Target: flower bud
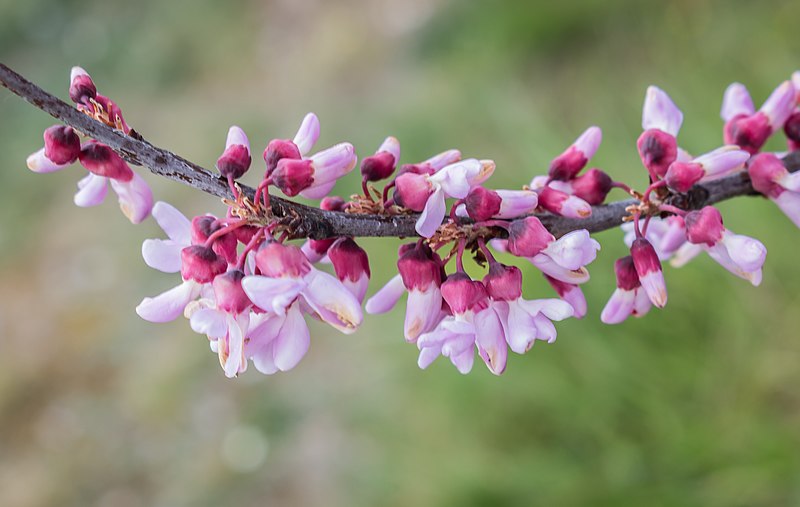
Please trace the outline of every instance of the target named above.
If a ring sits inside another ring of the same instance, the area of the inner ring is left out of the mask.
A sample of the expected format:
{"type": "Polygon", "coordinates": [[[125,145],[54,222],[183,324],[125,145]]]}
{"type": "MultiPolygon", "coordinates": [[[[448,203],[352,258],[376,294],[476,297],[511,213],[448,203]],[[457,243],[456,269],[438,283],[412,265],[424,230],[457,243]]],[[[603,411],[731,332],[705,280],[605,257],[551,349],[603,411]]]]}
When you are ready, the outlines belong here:
{"type": "Polygon", "coordinates": [[[573,310],[573,317],[580,319],[586,315],[587,309],[587,303],[584,294],[578,285],[570,284],[554,278],[548,275],[543,273],[544,277],[559,296],[562,299],[572,306],[573,310]]]}
{"type": "Polygon", "coordinates": [[[69,93],[70,99],[77,104],[87,104],[90,99],[94,99],[97,92],[96,87],[88,73],[83,68],[75,66],[71,71],[69,93]]]}
{"type": "Polygon", "coordinates": [[[788,173],[783,163],[778,157],[771,153],[761,153],[753,157],[748,167],[748,172],[750,176],[753,187],[756,191],[772,198],[778,197],[785,190],[778,182],[781,178],[785,177],[788,173]]]}
{"type": "Polygon", "coordinates": [[[389,136],[384,142],[374,155],[366,158],[362,161],[361,168],[362,178],[366,181],[379,181],[388,178],[395,169],[399,160],[400,149],[399,144],[396,138],[389,136]]]}
{"type": "Polygon", "coordinates": [[[218,170],[223,176],[238,179],[246,173],[251,164],[251,158],[248,138],[242,129],[236,126],[232,126],[229,130],[226,143],[226,147],[223,153],[217,161],[216,166],[218,170]]]}
{"type": "Polygon", "coordinates": [[[426,175],[424,175],[408,172],[400,175],[396,179],[396,187],[394,193],[394,199],[397,204],[416,212],[421,212],[424,208],[429,196],[433,193],[433,189],[426,175]]]}
{"type": "Polygon", "coordinates": [[[637,275],[641,284],[653,305],[662,308],[667,304],[667,292],[660,262],[657,254],[651,243],[646,239],[641,237],[634,240],[631,249],[631,255],[637,275]]]}
{"type": "Polygon", "coordinates": [[[55,125],[48,128],[44,131],[44,153],[47,158],[54,163],[60,165],[71,164],[77,160],[81,150],[81,145],[79,137],[71,127],[58,125],[55,125]]]}
{"type": "Polygon", "coordinates": [[[508,251],[516,256],[523,257],[533,257],[539,253],[555,240],[554,236],[547,230],[538,218],[531,216],[523,219],[512,221],[508,230],[508,251]]]}
{"type": "Polygon", "coordinates": [[[308,260],[299,248],[292,245],[285,245],[276,242],[264,243],[256,255],[256,264],[262,275],[269,277],[276,278],[288,277],[295,278],[301,278],[311,271],[311,266],[308,260]]]}
{"type": "Polygon", "coordinates": [[[299,150],[296,144],[290,140],[278,139],[273,139],[268,144],[263,154],[267,167],[265,177],[270,177],[277,166],[279,161],[283,159],[298,160],[302,158],[299,150]]]}
{"type": "Polygon", "coordinates": [[[304,190],[310,187],[314,181],[314,170],[311,160],[299,160],[284,158],[278,161],[277,166],[272,175],[273,183],[277,187],[285,194],[290,197],[294,197],[304,190]]]}
{"type": "Polygon", "coordinates": [[[498,263],[491,263],[487,274],[484,278],[483,282],[486,287],[488,294],[493,300],[500,301],[512,301],[518,299],[522,296],[522,273],[520,269],[514,266],[508,266],[498,263]]]}
{"type": "Polygon", "coordinates": [[[613,182],[610,176],[598,168],[593,168],[571,181],[572,194],[582,199],[591,205],[601,205],[605,200],[612,187],[613,182]]]}
{"type": "Polygon", "coordinates": [[[599,146],[602,139],[602,133],[599,127],[593,126],[588,129],[566,150],[552,161],[549,168],[549,176],[553,179],[566,181],[575,178],[580,171],[594,154],[599,146]]]}
{"type": "Polygon", "coordinates": [[[363,301],[366,292],[369,279],[371,275],[367,253],[351,238],[340,238],[333,244],[327,252],[335,271],[337,277],[359,301],[363,301]]]}
{"type": "Polygon", "coordinates": [[[228,266],[226,261],[215,253],[212,249],[201,245],[193,245],[182,249],[181,254],[182,265],[181,268],[181,274],[184,280],[193,280],[199,283],[209,283],[213,281],[216,276],[226,271],[228,266]]]}
{"type": "Polygon", "coordinates": [[[79,155],[80,163],[89,171],[97,175],[125,182],[130,181],[133,177],[133,172],[125,161],[108,146],[93,140],[91,140],[83,145],[79,155]]]}
{"type": "Polygon", "coordinates": [[[615,266],[616,286],[621,289],[631,291],[641,286],[638,275],[635,268],[632,256],[629,255],[624,257],[620,258],[615,261],[615,266]]]}
{"type": "Polygon", "coordinates": [[[752,115],[746,116],[741,115],[733,118],[725,124],[723,133],[724,140],[726,144],[733,144],[738,146],[752,154],[757,153],[765,143],[772,132],[768,117],[760,111],[752,115]]]}
{"type": "Polygon", "coordinates": [[[693,162],[679,162],[675,161],[669,167],[664,177],[669,188],[677,192],[682,193],[688,192],[694,184],[700,181],[706,173],[700,164],[693,162]]]}
{"type": "Polygon", "coordinates": [[[321,200],[320,204],[320,208],[327,211],[344,211],[346,203],[344,199],[338,196],[327,196],[321,200]]]}
{"type": "Polygon", "coordinates": [[[592,215],[591,205],[579,197],[557,190],[547,185],[540,192],[538,198],[538,205],[546,210],[559,215],[570,218],[586,218],[592,215]]]}
{"type": "Polygon", "coordinates": [[[412,244],[412,248],[405,250],[401,247],[401,256],[397,263],[398,271],[402,278],[404,286],[410,291],[415,289],[425,291],[431,286],[440,286],[442,282],[442,267],[430,249],[424,246],[420,247],[412,244]]]}
{"type": "Polygon", "coordinates": [[[478,186],[471,189],[464,201],[465,206],[468,216],[474,220],[479,222],[487,220],[500,213],[502,199],[496,191],[491,190],[478,186]]]}
{"type": "Polygon", "coordinates": [[[458,314],[462,314],[468,311],[477,311],[483,308],[488,300],[488,295],[485,287],[481,282],[473,281],[465,272],[457,272],[450,275],[441,287],[442,296],[449,306],[454,315],[458,314]]]}
{"type": "Polygon", "coordinates": [[[677,158],[678,153],[677,142],[674,136],[657,129],[651,129],[643,132],[637,141],[637,148],[643,165],[650,171],[662,178],[669,167],[677,158]]]}
{"type": "Polygon", "coordinates": [[[106,113],[113,127],[118,128],[127,134],[130,130],[122,115],[122,111],[116,103],[109,98],[99,94],[97,94],[94,100],[98,104],[99,104],[106,113]]]}
{"type": "MultiPolygon", "coordinates": [[[[191,230],[192,243],[202,245],[209,239],[207,238],[224,226],[218,222],[216,217],[208,215],[201,215],[193,218],[191,224],[191,230]]],[[[235,263],[237,256],[237,251],[239,236],[235,233],[240,229],[236,229],[234,232],[222,235],[216,238],[212,246],[213,251],[224,258],[229,263],[235,263]]]]}
{"type": "Polygon", "coordinates": [[[252,304],[242,287],[242,280],[245,275],[240,269],[233,269],[223,274],[216,276],[212,282],[217,308],[227,313],[238,314],[242,313],[252,306],[252,304]]]}
{"type": "Polygon", "coordinates": [[[724,232],[723,221],[720,212],[712,206],[706,206],[700,210],[690,212],[684,217],[684,221],[686,230],[686,236],[689,242],[696,244],[705,244],[712,246],[721,240],[724,232]]]}

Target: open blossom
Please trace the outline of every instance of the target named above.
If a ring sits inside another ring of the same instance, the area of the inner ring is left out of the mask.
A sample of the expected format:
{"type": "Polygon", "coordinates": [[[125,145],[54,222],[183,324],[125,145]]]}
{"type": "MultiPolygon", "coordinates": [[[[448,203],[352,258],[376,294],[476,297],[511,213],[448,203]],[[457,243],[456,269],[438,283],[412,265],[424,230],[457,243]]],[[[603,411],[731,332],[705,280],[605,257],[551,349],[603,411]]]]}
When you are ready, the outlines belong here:
{"type": "Polygon", "coordinates": [[[776,88],[757,112],[754,107],[753,102],[746,88],[741,83],[733,83],[726,89],[720,114],[725,123],[723,131],[725,143],[736,145],[752,154],[758,153],[771,134],[782,128],[796,106],[796,93],[791,81],[785,81],[776,88]]]}
{"type": "Polygon", "coordinates": [[[633,259],[630,255],[619,259],[615,262],[616,288],[614,292],[601,313],[601,321],[607,324],[617,324],[622,322],[630,316],[640,317],[648,313],[652,305],[648,295],[641,285],[634,263],[633,259]]]}
{"type": "Polygon", "coordinates": [[[773,154],[763,153],[754,156],[748,168],[749,173],[754,189],[767,197],[779,207],[794,224],[800,227],[800,172],[790,173],[786,168],[781,160],[773,154]]]}

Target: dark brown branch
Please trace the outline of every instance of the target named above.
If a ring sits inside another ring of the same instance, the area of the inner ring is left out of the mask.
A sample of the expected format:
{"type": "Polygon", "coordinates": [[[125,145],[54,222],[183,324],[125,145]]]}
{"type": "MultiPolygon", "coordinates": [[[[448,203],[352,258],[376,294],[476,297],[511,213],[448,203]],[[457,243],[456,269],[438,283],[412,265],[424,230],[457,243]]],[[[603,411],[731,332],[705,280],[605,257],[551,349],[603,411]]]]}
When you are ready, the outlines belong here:
{"type": "MultiPolygon", "coordinates": [[[[146,167],[153,173],[182,183],[218,197],[233,198],[226,181],[215,174],[171,152],[153,145],[136,133],[127,135],[83,114],[71,105],[50,94],[0,62],[0,81],[4,86],[36,107],[86,135],[110,146],[130,163],[146,167]]],[[[319,239],[339,236],[370,237],[417,237],[415,230],[416,215],[391,216],[359,215],[327,211],[272,196],[271,201],[273,214],[279,218],[286,217],[293,218],[294,236],[319,239]]],[[[554,235],[560,236],[570,231],[580,229],[597,232],[619,226],[627,214],[625,208],[638,202],[631,199],[594,207],[592,217],[585,219],[570,219],[545,213],[537,215],[554,235]]],[[[670,197],[670,203],[685,209],[695,209],[737,196],[756,194],[746,174],[741,173],[701,185],[697,185],[687,194],[670,197]]],[[[783,160],[791,172],[800,169],[800,152],[793,152],[783,160]]],[[[242,191],[251,199],[254,195],[253,188],[243,186],[242,191]]]]}

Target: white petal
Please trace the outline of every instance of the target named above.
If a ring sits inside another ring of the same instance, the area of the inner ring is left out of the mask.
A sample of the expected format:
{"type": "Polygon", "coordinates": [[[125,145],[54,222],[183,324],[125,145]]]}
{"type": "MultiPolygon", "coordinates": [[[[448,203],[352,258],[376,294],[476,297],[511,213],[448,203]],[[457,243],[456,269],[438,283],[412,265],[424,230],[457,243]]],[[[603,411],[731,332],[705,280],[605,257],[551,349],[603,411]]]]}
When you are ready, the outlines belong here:
{"type": "Polygon", "coordinates": [[[724,91],[722,106],[720,114],[723,121],[727,122],[735,117],[739,115],[752,115],[755,111],[754,104],[746,87],[740,83],[733,83],[724,91]]]}
{"type": "Polygon", "coordinates": [[[480,355],[491,372],[496,375],[502,374],[506,366],[508,351],[503,328],[497,315],[490,307],[475,314],[476,342],[480,355]]]}
{"type": "Polygon", "coordinates": [[[188,247],[191,243],[191,221],[173,206],[163,201],[155,202],[155,204],[152,209],[152,214],[157,223],[172,241],[188,247]]]}
{"type": "Polygon", "coordinates": [[[470,372],[472,368],[474,361],[474,351],[471,347],[456,355],[450,356],[451,362],[457,369],[461,374],[466,374],[470,372]]]}
{"type": "Polygon", "coordinates": [[[777,197],[772,200],[797,227],[800,227],[800,193],[788,191],[784,191],[777,197]]]}
{"type": "Polygon", "coordinates": [[[404,335],[407,342],[415,342],[419,336],[433,328],[439,320],[442,304],[442,297],[439,288],[434,286],[430,286],[427,291],[423,291],[414,289],[410,291],[407,303],[404,326],[404,335]]]}
{"type": "Polygon", "coordinates": [[[523,354],[529,350],[533,343],[536,337],[536,327],[533,315],[529,314],[524,307],[519,304],[519,300],[508,302],[508,316],[506,330],[507,330],[506,339],[511,350],[519,354],[523,354]]]}
{"type": "Polygon", "coordinates": [[[146,264],[150,267],[166,273],[175,273],[180,271],[182,266],[181,252],[186,245],[178,244],[171,240],[148,239],[143,242],[142,249],[142,255],[146,264]]]}
{"type": "Polygon", "coordinates": [[[622,322],[630,316],[633,310],[635,295],[634,291],[617,288],[613,293],[601,313],[601,322],[608,324],[617,324],[622,322]]]}
{"type": "Polygon", "coordinates": [[[662,90],[655,86],[649,86],[647,91],[643,109],[643,115],[642,126],[644,130],[653,129],[658,129],[673,136],[677,136],[683,121],[683,114],[677,107],[669,96],[662,90]]]}
{"type": "Polygon", "coordinates": [[[74,197],[74,203],[80,207],[91,207],[101,204],[104,200],[108,192],[107,178],[90,173],[87,176],[78,181],[78,191],[74,197]]]}
{"type": "Polygon", "coordinates": [[[336,179],[330,181],[318,184],[314,184],[308,188],[300,192],[301,196],[308,199],[315,199],[313,200],[321,199],[329,195],[336,183],[336,179]]]}
{"type": "Polygon", "coordinates": [[[310,335],[308,327],[299,309],[299,305],[294,304],[288,309],[285,320],[277,336],[273,342],[274,352],[274,364],[282,371],[286,371],[291,369],[297,365],[307,352],[310,346],[310,335]]]}
{"type": "Polygon", "coordinates": [[[159,323],[171,321],[175,319],[182,314],[187,304],[199,295],[200,286],[194,282],[190,281],[186,281],[181,284],[153,298],[144,298],[142,302],[136,307],[137,314],[142,318],[151,322],[159,323]]]}
{"type": "Polygon", "coordinates": [[[42,148],[29,156],[26,161],[28,168],[32,171],[39,173],[49,173],[61,170],[72,164],[56,164],[44,155],[45,148],[42,148]]]}
{"type": "Polygon", "coordinates": [[[577,270],[593,261],[596,257],[596,253],[600,248],[600,244],[592,238],[587,230],[583,229],[581,230],[573,231],[550,243],[542,252],[547,255],[554,261],[561,266],[569,270],[577,270]]]}
{"type": "Polygon", "coordinates": [[[190,325],[193,331],[216,339],[223,338],[227,332],[226,314],[218,310],[211,308],[202,308],[192,313],[190,319],[190,325]]]}
{"type": "Polygon", "coordinates": [[[577,270],[570,270],[561,266],[552,259],[548,255],[540,253],[533,257],[528,259],[530,262],[544,273],[562,282],[578,285],[588,282],[590,278],[589,272],[584,267],[577,270]]]}
{"type": "Polygon", "coordinates": [[[131,180],[127,182],[123,182],[114,179],[110,179],[111,187],[117,194],[120,208],[127,218],[134,224],[140,223],[149,216],[153,205],[153,199],[152,192],[143,178],[134,172],[131,180]]]}

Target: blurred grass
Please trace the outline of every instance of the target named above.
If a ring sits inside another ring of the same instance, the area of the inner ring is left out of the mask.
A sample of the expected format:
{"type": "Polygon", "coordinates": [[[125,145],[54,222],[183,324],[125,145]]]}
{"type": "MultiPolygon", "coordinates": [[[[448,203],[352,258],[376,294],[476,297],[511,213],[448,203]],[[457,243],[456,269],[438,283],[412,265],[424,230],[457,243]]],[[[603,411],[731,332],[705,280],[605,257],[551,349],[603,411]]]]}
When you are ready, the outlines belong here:
{"type": "MultiPolygon", "coordinates": [[[[612,262],[625,251],[618,230],[598,235],[604,246],[585,289],[591,310],[586,320],[562,323],[558,342],[512,358],[505,376],[496,379],[481,367],[465,378],[441,360],[424,372],[415,368],[416,350],[402,341],[400,312],[368,319],[360,332],[347,338],[315,325],[310,355],[291,373],[266,378],[250,370],[238,381],[225,380],[203,339],[181,322],[156,326],[138,320],[132,310],[141,297],[166,289],[174,280],[152,272],[139,259],[140,240],[161,234],[152,221],[132,229],[110,201],[97,210],[76,209],[71,202],[77,169],[41,177],[24,169],[24,157],[39,147],[50,118],[5,92],[0,99],[0,275],[0,506],[346,505],[795,505],[800,503],[800,377],[798,231],[769,202],[746,198],[722,205],[727,227],[760,238],[770,250],[763,285],[755,290],[703,257],[681,270],[668,269],[669,307],[615,328],[598,323],[598,315],[613,286],[612,262]]],[[[219,152],[228,124],[241,124],[257,151],[269,138],[291,136],[305,111],[317,111],[324,125],[320,146],[350,139],[364,157],[389,133],[401,139],[404,161],[418,160],[451,146],[498,162],[494,186],[525,184],[589,124],[603,126],[605,140],[594,162],[617,178],[641,186],[645,179],[634,148],[644,90],[651,82],[666,89],[686,114],[680,145],[697,154],[721,143],[719,107],[723,88],[734,79],[748,85],[757,104],[798,66],[800,5],[794,1],[562,2],[429,2],[213,1],[135,2],[0,0],[0,60],[65,98],[69,67],[79,63],[123,107],[127,120],[152,141],[210,167],[219,152]]],[[[156,194],[190,214],[223,209],[213,199],[150,176],[156,194]]],[[[368,239],[376,288],[392,273],[396,243],[368,239]]],[[[528,297],[550,295],[534,269],[525,268],[528,297]]],[[[354,176],[336,189],[345,194],[357,188],[354,176]]]]}

